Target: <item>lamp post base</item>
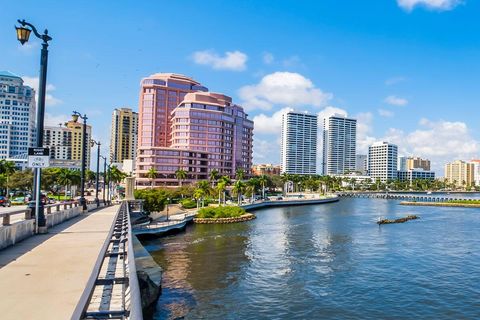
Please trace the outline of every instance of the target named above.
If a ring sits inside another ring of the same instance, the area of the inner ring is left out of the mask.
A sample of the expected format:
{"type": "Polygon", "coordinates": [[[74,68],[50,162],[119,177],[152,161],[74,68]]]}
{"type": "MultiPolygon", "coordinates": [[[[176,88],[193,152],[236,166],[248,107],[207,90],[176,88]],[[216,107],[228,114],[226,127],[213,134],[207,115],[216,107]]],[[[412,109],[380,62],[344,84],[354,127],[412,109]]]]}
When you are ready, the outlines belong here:
{"type": "Polygon", "coordinates": [[[97,198],[95,198],[95,201],[97,208],[100,206],[100,200],[97,198]]]}
{"type": "Polygon", "coordinates": [[[35,219],[38,224],[38,233],[45,233],[47,232],[46,219],[44,213],[44,207],[42,202],[39,203],[39,205],[38,212],[36,212],[35,204],[36,205],[35,201],[30,201],[28,205],[28,209],[30,210],[30,217],[31,219],[35,219]]]}

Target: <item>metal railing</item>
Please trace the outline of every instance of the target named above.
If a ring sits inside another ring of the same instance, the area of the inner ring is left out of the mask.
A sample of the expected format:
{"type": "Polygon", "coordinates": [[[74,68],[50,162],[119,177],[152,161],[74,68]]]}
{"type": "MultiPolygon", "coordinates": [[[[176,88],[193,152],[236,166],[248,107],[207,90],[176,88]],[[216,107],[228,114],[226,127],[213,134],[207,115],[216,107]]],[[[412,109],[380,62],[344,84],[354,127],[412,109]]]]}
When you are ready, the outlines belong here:
{"type": "Polygon", "coordinates": [[[143,319],[140,292],[133,251],[132,233],[129,214],[129,208],[128,204],[125,200],[120,206],[106,240],[104,243],[86,287],[74,312],[72,319],[127,319],[138,320],[143,319]]]}
{"type": "MultiPolygon", "coordinates": [[[[19,215],[24,214],[24,220],[35,219],[35,217],[30,213],[32,212],[30,208],[21,209],[4,213],[0,213],[0,218],[2,218],[2,225],[7,226],[11,224],[11,217],[15,215],[19,215]]],[[[57,204],[44,205],[44,211],[46,215],[76,207],[80,206],[79,205],[78,201],[68,201],[70,202],[56,203],[57,204]]],[[[87,201],[87,204],[91,204],[96,203],[95,201],[87,201]]],[[[104,203],[101,200],[100,203],[104,203]]]]}

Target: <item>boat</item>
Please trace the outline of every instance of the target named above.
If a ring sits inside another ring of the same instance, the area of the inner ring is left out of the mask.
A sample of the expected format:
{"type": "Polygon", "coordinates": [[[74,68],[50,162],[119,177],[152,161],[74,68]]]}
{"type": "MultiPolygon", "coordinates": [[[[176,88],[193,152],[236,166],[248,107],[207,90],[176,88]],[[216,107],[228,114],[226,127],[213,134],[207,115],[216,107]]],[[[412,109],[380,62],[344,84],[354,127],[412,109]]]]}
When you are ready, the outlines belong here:
{"type": "Polygon", "coordinates": [[[432,193],[433,192],[429,191],[428,190],[427,195],[431,195],[432,193]]]}

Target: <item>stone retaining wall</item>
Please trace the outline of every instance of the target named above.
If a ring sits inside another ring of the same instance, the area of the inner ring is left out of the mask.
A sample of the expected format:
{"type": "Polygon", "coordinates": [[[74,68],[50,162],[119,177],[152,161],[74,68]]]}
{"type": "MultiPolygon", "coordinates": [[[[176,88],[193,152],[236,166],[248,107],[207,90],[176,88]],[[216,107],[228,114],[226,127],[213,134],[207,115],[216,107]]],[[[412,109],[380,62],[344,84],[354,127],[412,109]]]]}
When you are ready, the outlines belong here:
{"type": "Polygon", "coordinates": [[[197,223],[202,224],[218,224],[235,223],[249,221],[255,219],[256,217],[255,215],[247,213],[239,217],[231,218],[194,218],[193,222],[197,223]]]}
{"type": "Polygon", "coordinates": [[[419,206],[427,206],[448,207],[459,207],[476,208],[480,208],[480,204],[457,203],[440,202],[401,202],[400,205],[419,206]]]}

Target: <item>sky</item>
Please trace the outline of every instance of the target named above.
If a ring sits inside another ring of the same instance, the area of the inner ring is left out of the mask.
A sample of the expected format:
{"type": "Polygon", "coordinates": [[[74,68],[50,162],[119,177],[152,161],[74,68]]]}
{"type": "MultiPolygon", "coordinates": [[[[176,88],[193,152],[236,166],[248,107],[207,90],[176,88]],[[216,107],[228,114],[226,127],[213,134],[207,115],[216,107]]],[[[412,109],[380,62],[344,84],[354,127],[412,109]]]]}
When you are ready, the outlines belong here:
{"type": "Polygon", "coordinates": [[[35,86],[38,82],[40,42],[35,39],[22,47],[16,39],[14,25],[17,19],[25,19],[41,29],[48,28],[51,37],[48,75],[47,124],[58,124],[68,119],[73,109],[87,114],[89,123],[93,125],[93,137],[102,141],[102,153],[108,153],[112,109],[120,107],[130,107],[137,111],[140,79],[158,72],[181,73],[192,77],[213,91],[231,95],[235,102],[243,106],[254,121],[254,163],[280,163],[280,114],[289,108],[319,114],[320,118],[339,112],[358,119],[358,134],[357,153],[366,154],[369,143],[382,140],[397,144],[401,155],[429,158],[437,175],[442,176],[444,163],[457,159],[469,160],[480,157],[480,130],[477,125],[480,93],[480,26],[478,18],[480,2],[472,0],[413,0],[231,1],[39,1],[25,0],[20,3],[2,0],[0,4],[0,70],[7,70],[23,77],[26,83],[35,86]]]}

